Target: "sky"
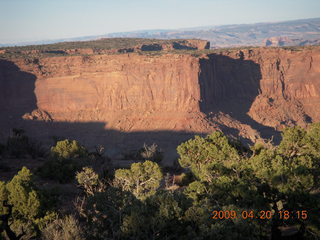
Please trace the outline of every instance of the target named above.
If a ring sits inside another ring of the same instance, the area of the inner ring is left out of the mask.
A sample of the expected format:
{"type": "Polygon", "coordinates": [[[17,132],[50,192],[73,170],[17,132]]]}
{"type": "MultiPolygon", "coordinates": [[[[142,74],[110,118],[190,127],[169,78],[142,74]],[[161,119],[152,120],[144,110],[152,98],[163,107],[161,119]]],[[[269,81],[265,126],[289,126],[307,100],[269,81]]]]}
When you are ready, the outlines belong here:
{"type": "Polygon", "coordinates": [[[49,40],[96,35],[102,35],[108,33],[152,29],[171,29],[213,25],[217,25],[284,21],[289,20],[320,17],[320,0],[0,0],[0,44],[32,41],[49,40]]]}

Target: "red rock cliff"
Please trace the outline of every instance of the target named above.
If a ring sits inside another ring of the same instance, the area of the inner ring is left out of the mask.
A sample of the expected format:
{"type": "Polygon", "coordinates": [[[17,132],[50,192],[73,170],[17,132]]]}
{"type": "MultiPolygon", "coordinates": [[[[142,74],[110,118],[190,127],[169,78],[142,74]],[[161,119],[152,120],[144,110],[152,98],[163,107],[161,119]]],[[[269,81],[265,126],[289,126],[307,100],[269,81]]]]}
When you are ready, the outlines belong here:
{"type": "Polygon", "coordinates": [[[2,129],[28,123],[26,127],[32,129],[40,126],[42,130],[37,134],[43,136],[60,135],[68,135],[85,139],[91,144],[104,142],[122,147],[129,145],[123,141],[131,141],[133,147],[146,141],[158,141],[163,148],[175,148],[180,141],[186,139],[173,132],[192,133],[208,133],[218,128],[231,133],[239,133],[242,137],[254,140],[259,134],[265,137],[270,137],[285,125],[299,124],[303,126],[313,121],[320,121],[320,46],[303,49],[293,50],[257,48],[249,50],[235,50],[196,57],[186,54],[176,54],[148,55],[136,53],[111,55],[71,56],[31,59],[0,60],[0,109],[2,113],[1,124],[2,129]],[[104,130],[113,130],[111,137],[105,138],[104,130]],[[30,119],[49,121],[51,125],[43,125],[42,121],[30,121],[30,119]],[[81,124],[89,123],[79,131],[75,126],[81,124]],[[144,132],[153,132],[152,137],[139,134],[144,132]],[[20,122],[23,115],[28,121],[20,122]],[[92,123],[97,123],[99,128],[92,127],[92,123]],[[39,110],[32,114],[33,109],[39,110]],[[119,137],[115,132],[121,132],[119,137]],[[129,135],[130,132],[139,135],[129,135]]]}
{"type": "Polygon", "coordinates": [[[305,125],[309,122],[314,121],[320,121],[320,47],[303,49],[287,50],[278,48],[270,49],[264,48],[239,51],[225,52],[220,55],[209,55],[206,59],[202,60],[202,76],[200,79],[203,85],[203,93],[204,109],[218,110],[232,114],[238,119],[237,115],[244,120],[249,117],[263,126],[268,126],[280,128],[284,125],[296,124],[305,125]]]}

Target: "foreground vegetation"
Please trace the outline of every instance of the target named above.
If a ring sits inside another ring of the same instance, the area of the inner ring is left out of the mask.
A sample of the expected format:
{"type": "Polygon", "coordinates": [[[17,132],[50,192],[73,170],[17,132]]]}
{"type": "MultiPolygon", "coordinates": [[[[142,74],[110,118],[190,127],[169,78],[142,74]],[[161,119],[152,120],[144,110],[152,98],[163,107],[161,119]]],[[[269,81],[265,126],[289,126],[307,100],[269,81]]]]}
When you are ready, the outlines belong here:
{"type": "Polygon", "coordinates": [[[183,173],[177,177],[173,175],[172,169],[166,169],[160,166],[162,154],[156,146],[145,146],[133,155],[142,161],[134,163],[127,169],[105,169],[99,172],[92,163],[99,160],[104,161],[102,146],[98,147],[96,153],[89,153],[79,142],[69,140],[57,141],[47,154],[28,139],[23,132],[16,131],[0,149],[0,153],[4,156],[15,154],[21,156],[33,153],[34,157],[40,156],[45,159],[41,167],[32,174],[30,170],[24,167],[9,181],[0,183],[0,238],[17,239],[44,239],[48,240],[71,239],[236,239],[320,239],[320,220],[319,216],[320,198],[320,123],[310,125],[307,130],[297,127],[284,129],[281,143],[277,147],[263,141],[248,148],[236,141],[230,139],[220,132],[215,132],[205,137],[198,136],[178,146],[179,162],[183,173]],[[67,210],[60,206],[65,204],[63,194],[37,186],[38,181],[48,181],[44,178],[54,182],[67,183],[78,186],[78,192],[72,201],[72,207],[67,210]],[[16,145],[19,151],[13,151],[16,145]]]}

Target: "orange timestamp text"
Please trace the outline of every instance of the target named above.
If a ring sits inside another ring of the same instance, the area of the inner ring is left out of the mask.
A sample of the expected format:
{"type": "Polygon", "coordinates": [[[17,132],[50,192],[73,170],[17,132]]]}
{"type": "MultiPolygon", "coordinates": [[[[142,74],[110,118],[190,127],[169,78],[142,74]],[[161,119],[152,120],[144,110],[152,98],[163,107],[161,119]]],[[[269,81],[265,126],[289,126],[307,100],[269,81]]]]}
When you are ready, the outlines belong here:
{"type": "Polygon", "coordinates": [[[228,219],[255,219],[268,220],[273,218],[274,217],[278,217],[279,219],[286,220],[293,219],[306,220],[308,217],[308,212],[305,210],[290,211],[286,210],[279,211],[275,213],[274,211],[268,210],[255,211],[253,210],[244,210],[240,212],[239,212],[232,210],[214,210],[211,214],[211,219],[217,220],[228,219]]]}

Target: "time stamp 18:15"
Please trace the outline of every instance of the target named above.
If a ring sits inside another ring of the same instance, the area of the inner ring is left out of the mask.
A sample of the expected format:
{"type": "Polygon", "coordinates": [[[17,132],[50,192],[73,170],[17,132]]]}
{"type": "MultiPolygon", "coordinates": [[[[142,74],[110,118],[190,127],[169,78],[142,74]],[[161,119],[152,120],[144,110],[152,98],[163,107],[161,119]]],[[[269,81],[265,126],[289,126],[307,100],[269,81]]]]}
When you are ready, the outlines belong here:
{"type": "Polygon", "coordinates": [[[285,210],[279,211],[276,213],[275,212],[268,210],[255,211],[251,210],[244,210],[240,212],[239,212],[232,210],[214,210],[216,211],[212,211],[211,218],[215,220],[230,219],[264,219],[268,220],[273,218],[275,214],[277,214],[277,218],[284,220],[293,219],[306,220],[308,217],[308,213],[306,210],[292,211],[285,210]]]}

